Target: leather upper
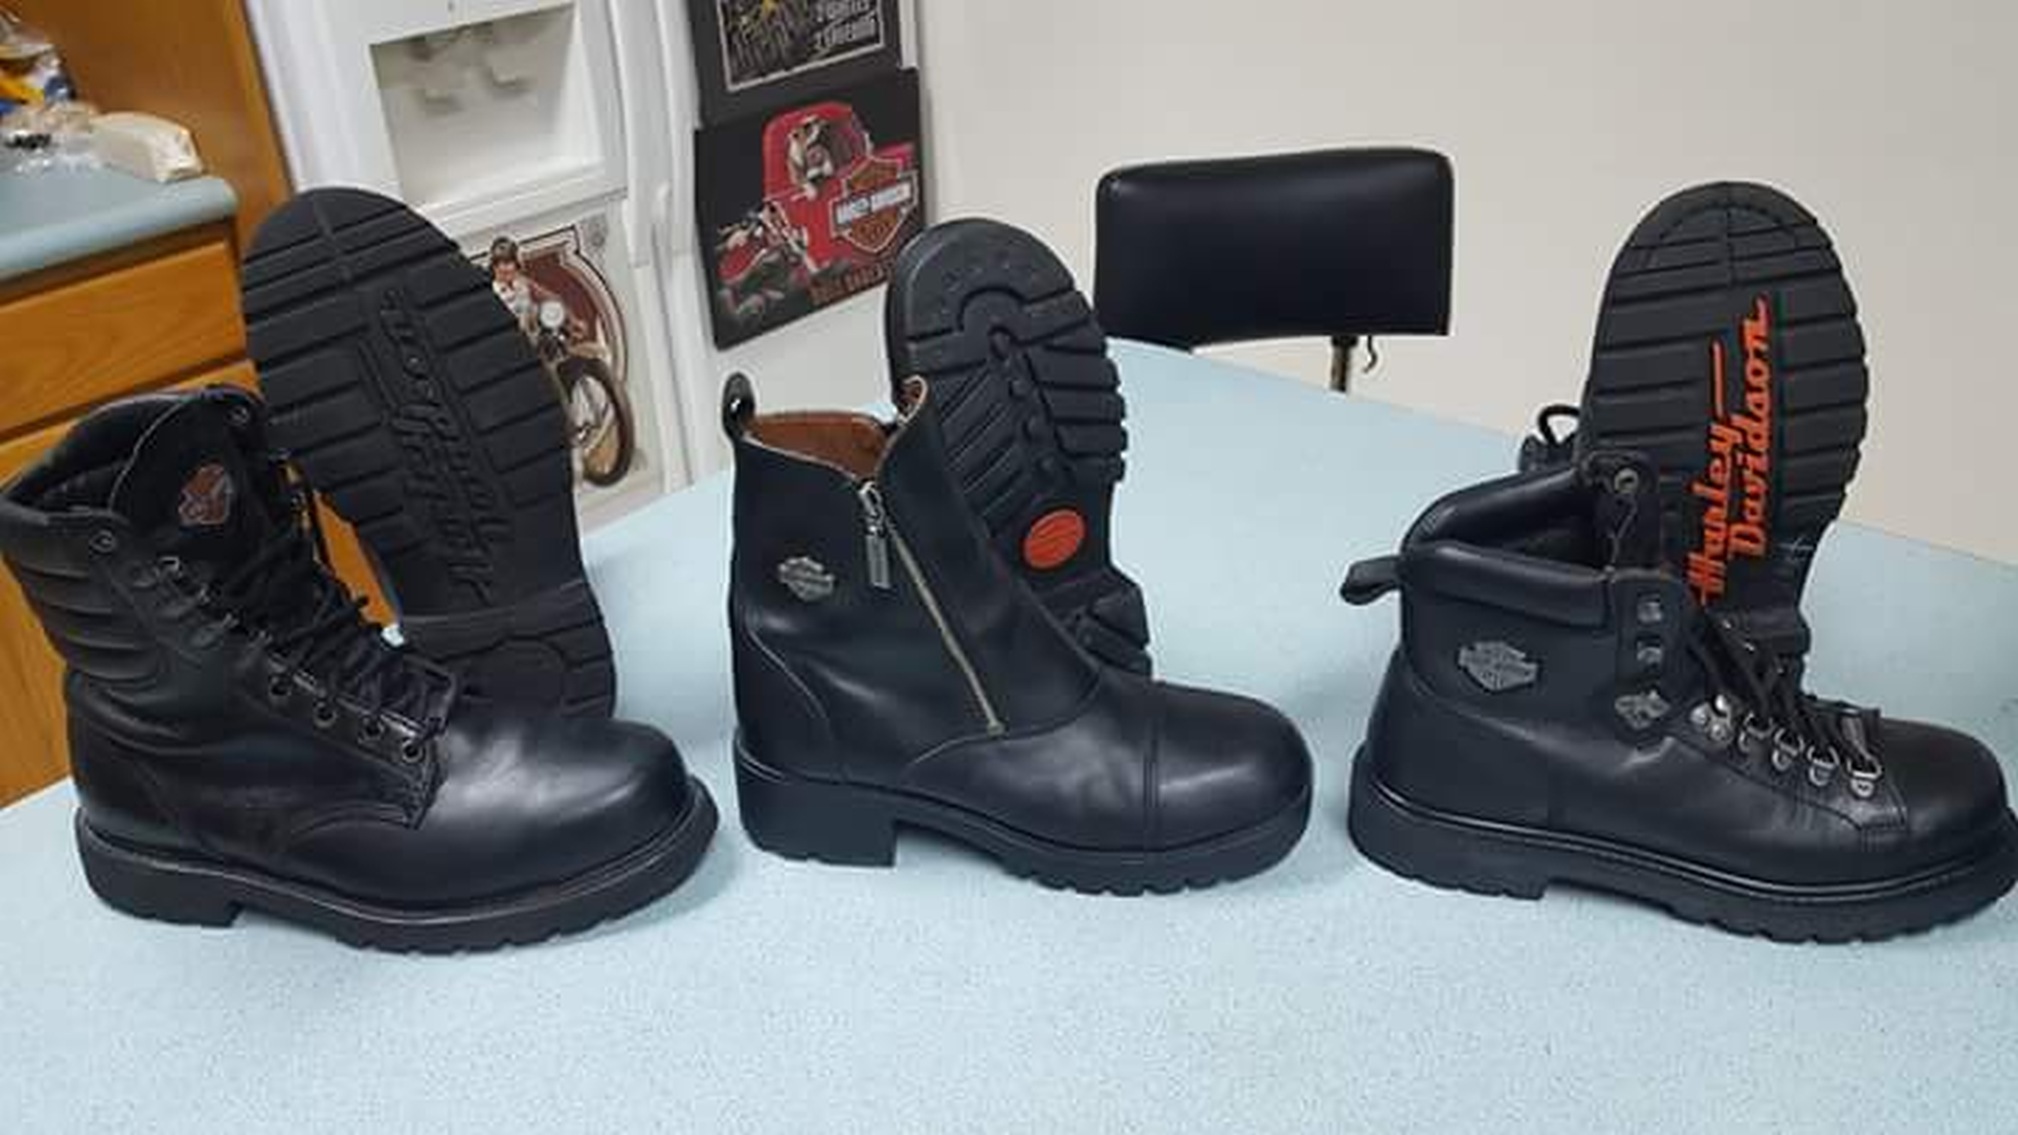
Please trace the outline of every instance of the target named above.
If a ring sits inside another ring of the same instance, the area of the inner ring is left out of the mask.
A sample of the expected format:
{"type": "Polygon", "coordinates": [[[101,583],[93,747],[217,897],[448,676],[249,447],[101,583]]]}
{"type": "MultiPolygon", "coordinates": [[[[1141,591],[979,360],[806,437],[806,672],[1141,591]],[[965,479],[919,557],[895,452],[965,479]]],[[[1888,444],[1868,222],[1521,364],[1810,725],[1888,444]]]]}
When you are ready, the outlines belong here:
{"type": "Polygon", "coordinates": [[[1109,334],[1186,348],[1221,342],[1282,337],[1445,333],[1449,320],[1453,234],[1453,177],[1449,160],[1435,152],[1399,148],[1366,148],[1134,166],[1107,173],[1096,190],[1096,310],[1109,334]]]}
{"type": "MultiPolygon", "coordinates": [[[[890,426],[881,459],[852,472],[776,418],[729,422],[737,459],[730,615],[741,743],[762,764],[799,775],[911,792],[981,814],[1041,838],[1073,846],[1110,849],[1171,847],[1244,828],[1280,813],[1309,790],[1309,759],[1300,736],[1280,713],[1249,699],[1173,686],[1100,668],[1085,656],[991,546],[951,480],[930,399],[890,426]],[[888,529],[888,587],[872,584],[863,485],[873,482],[888,529]]],[[[802,434],[832,437],[845,430],[835,423],[802,421],[802,434]]],[[[870,420],[853,417],[857,435],[870,420]]]]}
{"type": "MultiPolygon", "coordinates": [[[[66,442],[0,492],[0,546],[67,667],[66,681],[72,766],[85,818],[100,835],[142,846],[209,856],[383,905],[434,905],[494,896],[574,876],[668,831],[687,811],[691,789],[675,748],[655,730],[605,721],[563,719],[459,702],[451,680],[416,671],[371,695],[354,687],[334,654],[303,667],[276,643],[284,625],[257,626],[223,605],[218,592],[237,565],[300,523],[273,458],[257,445],[262,414],[253,396],[223,389],[118,403],[85,419],[66,442]]],[[[396,649],[376,642],[377,628],[360,623],[347,658],[396,649]]],[[[388,670],[424,665],[403,655],[388,670]]]]}
{"type": "MultiPolygon", "coordinates": [[[[1474,487],[1432,505],[1404,543],[1399,566],[1404,632],[1370,724],[1369,750],[1381,781],[1416,802],[1456,813],[1609,839],[1757,879],[1817,884],[1889,877],[1942,862],[1997,836],[2007,812],[2003,782],[1994,757],[1969,737],[1931,726],[1879,718],[1873,745],[1885,768],[1868,797],[1853,790],[1847,771],[1815,768],[1806,756],[1775,766],[1771,741],[1738,728],[1747,707],[1738,705],[1721,732],[1696,713],[1718,691],[1689,646],[1703,617],[1682,581],[1660,568],[1606,566],[1592,518],[1602,507],[1602,482],[1587,461],[1575,467],[1539,470],[1474,487]],[[1557,557],[1573,545],[1595,560],[1557,557]]],[[[1639,555],[1658,547],[1636,534],[1639,555]]]]}

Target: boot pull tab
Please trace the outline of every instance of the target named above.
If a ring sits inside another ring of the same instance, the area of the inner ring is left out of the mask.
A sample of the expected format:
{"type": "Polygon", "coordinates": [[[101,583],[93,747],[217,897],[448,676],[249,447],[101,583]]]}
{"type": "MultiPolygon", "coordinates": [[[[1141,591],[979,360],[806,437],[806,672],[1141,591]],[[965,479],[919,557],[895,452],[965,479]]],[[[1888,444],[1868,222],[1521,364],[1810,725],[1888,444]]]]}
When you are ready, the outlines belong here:
{"type": "Polygon", "coordinates": [[[928,394],[928,383],[922,376],[914,374],[905,378],[899,386],[896,402],[896,409],[900,419],[909,419],[922,406],[928,394]]]}
{"type": "Polygon", "coordinates": [[[721,402],[721,418],[724,431],[732,442],[741,440],[756,412],[757,406],[752,384],[743,372],[734,372],[725,380],[721,402]]]}
{"type": "Polygon", "coordinates": [[[1367,605],[1399,588],[1399,555],[1387,555],[1359,561],[1351,566],[1340,590],[1341,599],[1354,606],[1367,605]]]}

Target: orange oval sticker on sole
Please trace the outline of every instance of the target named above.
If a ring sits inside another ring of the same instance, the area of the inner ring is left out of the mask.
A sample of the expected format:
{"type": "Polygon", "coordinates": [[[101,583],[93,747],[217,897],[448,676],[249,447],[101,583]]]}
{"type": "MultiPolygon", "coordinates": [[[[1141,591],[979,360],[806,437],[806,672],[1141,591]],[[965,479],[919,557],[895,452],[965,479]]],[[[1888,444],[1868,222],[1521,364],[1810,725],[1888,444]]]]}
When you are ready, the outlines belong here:
{"type": "Polygon", "coordinates": [[[1033,522],[1027,531],[1022,546],[1023,558],[1028,566],[1041,571],[1055,568],[1070,560],[1082,546],[1086,533],[1085,520],[1076,510],[1061,508],[1046,513],[1033,522]]]}

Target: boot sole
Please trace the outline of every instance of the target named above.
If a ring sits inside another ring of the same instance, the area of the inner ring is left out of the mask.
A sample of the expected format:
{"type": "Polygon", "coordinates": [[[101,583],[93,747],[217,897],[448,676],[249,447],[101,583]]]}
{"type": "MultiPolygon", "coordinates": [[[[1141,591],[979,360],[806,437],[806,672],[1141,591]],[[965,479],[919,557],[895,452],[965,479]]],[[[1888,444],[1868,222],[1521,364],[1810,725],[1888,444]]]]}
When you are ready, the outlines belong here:
{"type": "Polygon", "coordinates": [[[215,926],[232,925],[242,909],[252,909],[329,934],[355,947],[427,953],[475,951],[535,943],[560,934],[578,932],[634,910],[670,892],[694,873],[719,822],[715,806],[700,782],[690,780],[691,802],[685,814],[665,833],[627,855],[565,882],[467,905],[412,909],[374,905],[310,884],[288,880],[246,867],[182,858],[116,843],[91,829],[80,810],[74,827],[87,880],[104,902],[130,915],[176,923],[215,926]]]}
{"type": "MultiPolygon", "coordinates": [[[[1747,412],[1745,323],[1764,309],[1771,399],[1764,557],[1730,556],[1726,591],[1708,601],[1762,643],[1792,654],[1806,649],[1807,632],[1798,601],[1815,548],[1843,506],[1867,427],[1868,371],[1856,304],[1828,235],[1804,208],[1775,189],[1746,183],[1717,183],[1686,190],[1661,202],[1637,226],[1614,261],[1602,301],[1577,435],[1579,448],[1624,448],[1645,451],[1659,466],[1670,563],[1686,575],[1705,538],[1704,503],[1692,488],[1710,466],[1710,425],[1717,415],[1712,380],[1721,354],[1727,418],[1747,412]]],[[[1734,495],[1728,513],[1740,517],[1744,503],[1734,495]]]]}
{"type": "Polygon", "coordinates": [[[886,298],[886,343],[895,400],[905,379],[920,374],[930,383],[956,484],[1001,553],[1089,653],[1113,667],[1149,674],[1147,612],[1139,586],[1111,561],[1112,492],[1124,474],[1125,406],[1104,334],[1064,265],[1036,237],[999,222],[969,218],[938,225],[910,242],[897,258],[886,298]]]}
{"type": "Polygon", "coordinates": [[[1416,803],[1380,782],[1363,752],[1355,761],[1348,827],[1355,844],[1370,859],[1394,873],[1436,886],[1482,894],[1537,899],[1552,885],[1565,884],[1627,896],[1656,905],[1685,920],[1784,942],[1878,940],[1955,921],[1997,900],[2018,880],[2018,822],[2009,818],[1981,853],[1909,875],[1852,884],[1801,885],[1747,878],[1655,852],[1597,838],[1458,815],[1416,803]]]}
{"type": "Polygon", "coordinates": [[[1251,876],[1279,862],[1296,844],[1308,823],[1311,791],[1277,815],[1252,826],[1199,843],[1153,852],[1089,849],[1045,840],[960,807],[903,793],[801,777],[765,766],[745,752],[739,740],[735,746],[739,809],[745,830],[756,845],[781,856],[849,866],[893,866],[899,825],[934,831],[993,856],[1014,875],[1031,877],[1047,886],[1092,894],[1171,893],[1251,876]]]}
{"type": "Polygon", "coordinates": [[[358,189],[317,189],[294,197],[261,225],[245,258],[241,287],[250,353],[271,412],[272,435],[322,497],[356,529],[401,618],[401,632],[419,652],[462,673],[471,697],[605,717],[615,704],[615,673],[608,634],[581,562],[564,413],[547,371],[482,273],[439,231],[401,203],[358,189]]]}

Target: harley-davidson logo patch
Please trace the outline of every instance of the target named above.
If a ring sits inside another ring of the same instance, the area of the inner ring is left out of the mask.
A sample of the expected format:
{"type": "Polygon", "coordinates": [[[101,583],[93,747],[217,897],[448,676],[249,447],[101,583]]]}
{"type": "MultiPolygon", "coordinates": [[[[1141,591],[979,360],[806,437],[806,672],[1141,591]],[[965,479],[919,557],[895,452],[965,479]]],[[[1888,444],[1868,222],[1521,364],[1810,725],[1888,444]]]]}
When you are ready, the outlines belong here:
{"type": "Polygon", "coordinates": [[[796,556],[782,562],[777,569],[778,580],[798,599],[807,603],[818,602],[830,596],[836,588],[836,578],[822,563],[809,557],[796,556]]]}
{"type": "Polygon", "coordinates": [[[177,512],[180,523],[185,528],[219,527],[229,521],[236,487],[224,467],[216,462],[198,466],[182,487],[177,512]]]}
{"type": "Polygon", "coordinates": [[[917,207],[919,197],[917,172],[896,161],[872,156],[844,177],[844,193],[833,201],[830,226],[834,235],[871,255],[879,255],[888,248],[917,207]]]}
{"type": "Polygon", "coordinates": [[[1458,665],[1483,689],[1491,693],[1499,693],[1533,684],[1538,679],[1540,666],[1523,651],[1510,643],[1495,640],[1471,643],[1460,648],[1457,657],[1458,665]]]}

